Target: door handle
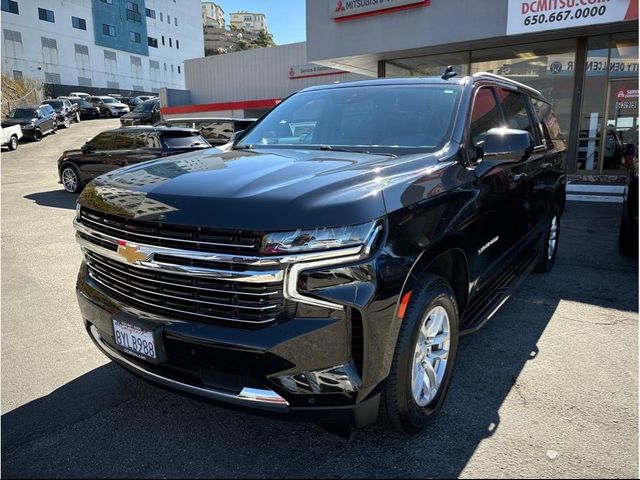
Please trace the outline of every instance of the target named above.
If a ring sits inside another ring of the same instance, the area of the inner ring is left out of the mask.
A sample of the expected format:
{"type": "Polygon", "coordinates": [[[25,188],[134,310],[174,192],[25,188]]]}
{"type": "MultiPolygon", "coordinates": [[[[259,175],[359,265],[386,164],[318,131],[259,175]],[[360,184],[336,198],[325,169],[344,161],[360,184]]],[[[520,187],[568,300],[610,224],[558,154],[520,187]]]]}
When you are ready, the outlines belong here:
{"type": "Polygon", "coordinates": [[[549,162],[544,162],[540,164],[540,168],[544,169],[545,170],[551,168],[553,164],[549,162]]]}

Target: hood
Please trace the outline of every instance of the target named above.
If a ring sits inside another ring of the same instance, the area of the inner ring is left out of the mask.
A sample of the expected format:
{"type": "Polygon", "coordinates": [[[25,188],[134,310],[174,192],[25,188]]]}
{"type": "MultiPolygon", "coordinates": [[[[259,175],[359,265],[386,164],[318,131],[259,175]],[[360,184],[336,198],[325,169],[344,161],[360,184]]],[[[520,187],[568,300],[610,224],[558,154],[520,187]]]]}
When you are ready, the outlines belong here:
{"type": "Polygon", "coordinates": [[[128,105],[121,103],[109,103],[111,104],[106,104],[107,109],[108,108],[112,107],[119,108],[124,108],[124,107],[128,108],[128,105]]]}
{"type": "MultiPolygon", "coordinates": [[[[82,205],[109,213],[149,221],[161,221],[169,224],[196,225],[220,228],[263,230],[280,230],[358,224],[376,219],[386,214],[382,190],[407,169],[415,171],[415,165],[405,157],[393,157],[369,154],[308,150],[273,150],[263,153],[234,150],[222,153],[212,149],[184,154],[123,168],[99,177],[85,189],[79,200],[82,205]]],[[[420,166],[424,170],[426,155],[422,154],[420,166]]],[[[430,156],[427,161],[437,165],[436,157],[430,156]]]]}
{"type": "Polygon", "coordinates": [[[138,119],[149,118],[152,116],[151,112],[132,112],[122,116],[121,119],[138,119]]]}
{"type": "Polygon", "coordinates": [[[32,121],[37,120],[34,118],[35,119],[13,118],[6,118],[2,120],[2,125],[4,126],[21,125],[28,125],[32,123],[32,121]]]}

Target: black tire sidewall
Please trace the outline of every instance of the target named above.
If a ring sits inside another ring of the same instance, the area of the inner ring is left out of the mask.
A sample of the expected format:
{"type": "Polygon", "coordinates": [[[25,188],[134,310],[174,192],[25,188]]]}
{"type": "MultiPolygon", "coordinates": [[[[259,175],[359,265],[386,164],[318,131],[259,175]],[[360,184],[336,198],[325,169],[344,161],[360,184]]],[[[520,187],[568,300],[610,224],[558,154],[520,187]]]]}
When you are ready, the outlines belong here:
{"type": "Polygon", "coordinates": [[[561,218],[556,207],[554,206],[549,216],[547,221],[544,235],[542,237],[542,243],[540,247],[540,258],[535,272],[541,273],[545,273],[552,270],[556,260],[561,236],[561,218]],[[552,221],[554,217],[557,219],[557,223],[556,244],[553,255],[549,259],[548,252],[548,246],[551,230],[552,221]]]}
{"type": "Polygon", "coordinates": [[[41,130],[40,129],[36,129],[34,132],[34,141],[39,142],[42,140],[43,136],[43,134],[41,130]]]}
{"type": "Polygon", "coordinates": [[[18,145],[18,140],[16,136],[15,135],[11,137],[9,145],[9,149],[12,150],[12,151],[17,149],[18,145]]]}

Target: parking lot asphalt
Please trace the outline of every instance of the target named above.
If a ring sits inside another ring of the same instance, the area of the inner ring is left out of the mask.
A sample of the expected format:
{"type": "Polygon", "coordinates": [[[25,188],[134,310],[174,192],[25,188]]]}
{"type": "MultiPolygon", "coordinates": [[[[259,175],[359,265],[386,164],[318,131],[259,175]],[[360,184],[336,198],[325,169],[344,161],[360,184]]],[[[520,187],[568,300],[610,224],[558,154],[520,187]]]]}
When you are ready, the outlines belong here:
{"type": "Polygon", "coordinates": [[[2,474],[3,478],[80,477],[298,477],[494,477],[600,477],[635,478],[638,474],[638,260],[625,259],[616,252],[620,204],[569,203],[564,218],[556,268],[550,274],[530,276],[488,324],[479,333],[462,338],[453,384],[442,413],[421,436],[407,437],[372,426],[354,432],[349,440],[333,436],[314,425],[279,421],[228,410],[179,396],[140,381],[109,362],[93,345],[83,330],[73,287],[81,258],[72,227],[76,196],[65,193],[57,180],[56,161],[62,150],[79,147],[85,139],[118,124],[117,120],[86,121],[36,143],[22,143],[16,152],[1,152],[2,396],[2,474]]]}

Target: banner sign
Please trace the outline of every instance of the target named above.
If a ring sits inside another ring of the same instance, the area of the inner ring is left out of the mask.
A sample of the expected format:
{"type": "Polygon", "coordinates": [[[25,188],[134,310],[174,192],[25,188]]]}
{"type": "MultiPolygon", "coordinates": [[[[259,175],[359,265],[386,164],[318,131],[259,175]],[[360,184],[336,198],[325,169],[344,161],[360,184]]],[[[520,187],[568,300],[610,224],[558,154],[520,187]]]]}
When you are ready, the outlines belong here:
{"type": "Polygon", "coordinates": [[[543,31],[576,27],[638,19],[638,0],[508,0],[508,11],[507,35],[523,34],[543,31]]]}
{"type": "Polygon", "coordinates": [[[291,66],[289,69],[288,75],[290,79],[294,79],[314,77],[349,73],[345,71],[335,69],[328,67],[309,63],[303,65],[291,66]]]}
{"type": "Polygon", "coordinates": [[[351,20],[362,17],[392,13],[392,12],[411,8],[428,6],[431,0],[330,0],[329,3],[331,16],[336,22],[351,20]]]}

